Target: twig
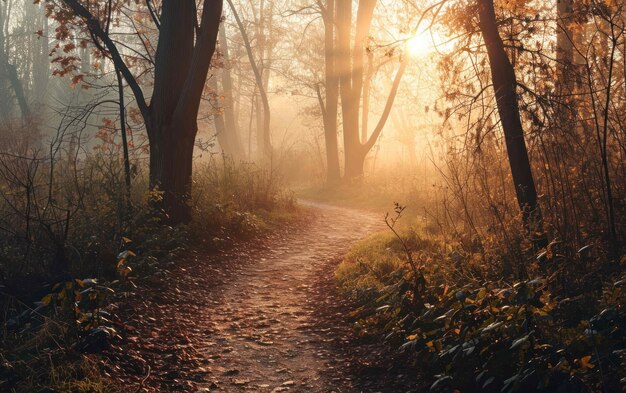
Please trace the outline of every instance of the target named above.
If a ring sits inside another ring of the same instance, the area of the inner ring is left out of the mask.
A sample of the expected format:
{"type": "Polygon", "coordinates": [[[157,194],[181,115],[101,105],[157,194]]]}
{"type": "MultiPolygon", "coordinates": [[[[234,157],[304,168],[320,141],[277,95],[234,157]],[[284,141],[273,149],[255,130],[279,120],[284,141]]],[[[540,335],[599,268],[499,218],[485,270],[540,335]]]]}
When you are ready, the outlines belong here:
{"type": "Polygon", "coordinates": [[[151,374],[151,369],[150,365],[147,365],[148,369],[146,376],[142,379],[139,386],[135,392],[135,393],[139,393],[143,388],[144,384],[151,374]]]}

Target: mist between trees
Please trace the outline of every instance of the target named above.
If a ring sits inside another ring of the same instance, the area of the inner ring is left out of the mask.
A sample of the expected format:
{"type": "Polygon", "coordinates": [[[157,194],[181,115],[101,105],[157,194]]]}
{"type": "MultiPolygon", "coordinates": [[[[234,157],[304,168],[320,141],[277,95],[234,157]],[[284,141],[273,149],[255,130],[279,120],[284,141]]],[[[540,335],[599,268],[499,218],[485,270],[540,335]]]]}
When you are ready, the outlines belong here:
{"type": "MultiPolygon", "coordinates": [[[[278,216],[294,213],[297,196],[369,209],[395,208],[426,235],[437,238],[445,260],[450,253],[490,255],[489,271],[504,280],[525,280],[536,274],[549,275],[561,270],[538,267],[536,255],[570,257],[583,247],[592,247],[589,269],[617,279],[623,267],[626,197],[626,6],[622,1],[366,0],[246,0],[46,1],[2,0],[0,4],[0,276],[4,292],[25,302],[36,300],[44,284],[70,277],[126,278],[136,273],[116,255],[148,243],[162,254],[202,243],[218,249],[226,239],[253,236],[285,224],[278,216]],[[170,238],[173,244],[153,246],[156,239],[170,238]]],[[[413,291],[424,290],[428,280],[406,247],[413,291]]],[[[573,298],[590,282],[572,278],[573,298]]],[[[429,302],[414,293],[420,308],[429,302]]]]}

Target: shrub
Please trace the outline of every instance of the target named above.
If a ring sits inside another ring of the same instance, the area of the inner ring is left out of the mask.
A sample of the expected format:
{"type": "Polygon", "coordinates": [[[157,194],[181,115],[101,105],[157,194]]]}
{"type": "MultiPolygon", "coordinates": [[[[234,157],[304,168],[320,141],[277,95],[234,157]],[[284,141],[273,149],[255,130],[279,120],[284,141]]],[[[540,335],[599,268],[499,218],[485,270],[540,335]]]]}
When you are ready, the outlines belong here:
{"type": "Polygon", "coordinates": [[[404,230],[400,239],[385,234],[374,237],[358,245],[337,269],[337,279],[343,291],[355,304],[355,327],[358,333],[382,338],[403,353],[418,370],[425,371],[431,378],[430,391],[490,391],[494,392],[537,391],[618,391],[624,386],[626,365],[626,312],[623,307],[626,296],[626,282],[618,270],[608,270],[600,249],[593,257],[588,246],[574,253],[565,252],[571,248],[554,241],[526,270],[534,279],[503,280],[500,270],[491,271],[486,259],[501,265],[502,259],[510,257],[510,251],[491,248],[467,251],[460,243],[451,247],[435,239],[424,241],[414,231],[404,230]],[[400,245],[402,241],[410,243],[412,256],[420,261],[427,285],[419,290],[424,303],[416,302],[413,272],[407,262],[408,257],[400,245]]]}

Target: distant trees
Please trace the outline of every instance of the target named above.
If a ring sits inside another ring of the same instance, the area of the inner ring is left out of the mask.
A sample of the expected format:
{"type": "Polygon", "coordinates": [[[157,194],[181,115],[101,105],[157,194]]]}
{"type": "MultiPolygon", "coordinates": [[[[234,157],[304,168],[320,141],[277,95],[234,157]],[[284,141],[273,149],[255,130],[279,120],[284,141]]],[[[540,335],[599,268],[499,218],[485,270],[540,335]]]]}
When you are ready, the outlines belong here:
{"type": "MultiPolygon", "coordinates": [[[[108,32],[110,8],[96,9],[103,17],[99,18],[91,11],[91,7],[76,0],[63,0],[70,15],[81,19],[96,45],[100,47],[103,55],[109,57],[129,85],[146,127],[150,145],[150,186],[163,192],[163,206],[173,223],[183,223],[191,220],[190,200],[193,151],[197,129],[197,117],[210,63],[215,51],[222,10],[222,0],[204,0],[200,20],[194,0],[164,0],[158,17],[148,1],[148,6],[158,29],[158,43],[154,60],[154,86],[151,99],[148,104],[143,90],[132,71],[131,66],[120,52],[117,45],[111,38],[108,32]]],[[[61,23],[69,23],[59,13],[61,23]]]]}
{"type": "Polygon", "coordinates": [[[230,55],[228,47],[227,28],[226,23],[222,23],[219,34],[219,45],[218,49],[223,63],[220,75],[213,76],[211,80],[215,96],[214,105],[218,112],[215,117],[215,122],[218,140],[223,151],[236,160],[243,159],[245,156],[240,134],[240,130],[235,111],[235,103],[233,95],[234,87],[231,71],[230,55]]]}
{"type": "Polygon", "coordinates": [[[18,75],[17,69],[15,65],[11,63],[7,52],[5,32],[8,31],[9,22],[10,15],[4,3],[0,4],[0,87],[3,89],[0,106],[0,116],[9,117],[11,97],[14,97],[19,107],[23,119],[30,119],[30,107],[21,81],[18,75]]]}
{"type": "Polygon", "coordinates": [[[370,32],[378,0],[361,0],[356,3],[332,0],[317,0],[316,5],[322,17],[324,42],[323,91],[318,84],[315,88],[323,119],[327,166],[327,179],[331,184],[337,182],[341,177],[338,135],[338,127],[340,123],[343,137],[344,164],[344,179],[349,180],[362,176],[366,157],[377,141],[387,122],[402,78],[406,69],[408,58],[403,57],[387,96],[385,107],[374,129],[370,131],[367,125],[370,108],[368,83],[373,76],[373,72],[365,72],[365,59],[370,58],[374,48],[370,46],[370,32]]]}
{"type": "Polygon", "coordinates": [[[241,36],[247,59],[252,71],[255,84],[255,90],[252,97],[256,111],[257,153],[258,160],[268,162],[271,158],[274,150],[271,139],[271,113],[270,100],[268,92],[273,58],[273,53],[276,43],[275,37],[274,14],[275,2],[262,0],[258,3],[258,7],[251,1],[249,9],[251,10],[253,19],[248,21],[244,20],[243,12],[237,8],[233,0],[227,0],[232,15],[241,36]]]}

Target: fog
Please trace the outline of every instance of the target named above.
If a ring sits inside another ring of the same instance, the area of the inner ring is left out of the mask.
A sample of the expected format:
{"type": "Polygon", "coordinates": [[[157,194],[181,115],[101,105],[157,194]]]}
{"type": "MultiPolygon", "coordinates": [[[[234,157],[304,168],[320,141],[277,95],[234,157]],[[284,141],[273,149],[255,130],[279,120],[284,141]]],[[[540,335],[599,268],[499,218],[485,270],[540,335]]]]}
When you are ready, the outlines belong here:
{"type": "Polygon", "coordinates": [[[402,392],[624,391],[626,221],[626,2],[609,0],[107,0],[0,0],[0,392],[144,392],[185,391],[402,392]]]}

